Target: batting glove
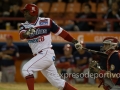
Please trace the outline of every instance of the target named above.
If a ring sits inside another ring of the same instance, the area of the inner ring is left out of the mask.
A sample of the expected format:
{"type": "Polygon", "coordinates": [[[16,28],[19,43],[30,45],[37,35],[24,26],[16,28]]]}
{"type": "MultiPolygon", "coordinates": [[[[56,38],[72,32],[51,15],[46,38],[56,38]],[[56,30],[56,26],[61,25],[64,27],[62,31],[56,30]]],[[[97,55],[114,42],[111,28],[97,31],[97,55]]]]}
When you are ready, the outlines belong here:
{"type": "Polygon", "coordinates": [[[35,28],[30,28],[26,31],[26,35],[28,35],[29,37],[29,35],[34,33],[35,32],[35,28]]]}
{"type": "Polygon", "coordinates": [[[78,50],[83,48],[82,44],[79,42],[78,42],[74,44],[76,49],[78,50]]]}

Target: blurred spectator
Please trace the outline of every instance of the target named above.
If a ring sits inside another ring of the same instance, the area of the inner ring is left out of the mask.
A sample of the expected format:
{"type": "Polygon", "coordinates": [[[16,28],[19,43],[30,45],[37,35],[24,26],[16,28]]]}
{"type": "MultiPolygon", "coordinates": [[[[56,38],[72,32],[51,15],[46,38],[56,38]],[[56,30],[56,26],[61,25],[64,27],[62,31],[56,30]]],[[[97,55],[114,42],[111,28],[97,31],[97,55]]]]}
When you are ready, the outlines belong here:
{"type": "Polygon", "coordinates": [[[95,82],[95,80],[93,78],[89,77],[88,78],[89,72],[89,67],[88,69],[89,63],[92,59],[92,57],[91,53],[88,52],[84,50],[79,50],[77,51],[73,54],[76,65],[76,68],[73,69],[73,72],[76,73],[83,73],[81,77],[76,79],[76,82],[80,82],[94,84],[95,82]]]}
{"type": "Polygon", "coordinates": [[[9,16],[10,12],[11,5],[10,0],[3,0],[2,4],[2,8],[3,16],[9,16]]]}
{"type": "MultiPolygon", "coordinates": [[[[117,2],[113,2],[110,10],[109,9],[107,13],[104,17],[104,19],[113,19],[120,20],[120,12],[119,7],[117,2]]],[[[105,24],[103,25],[105,25],[107,26],[103,28],[102,31],[110,31],[111,29],[111,22],[107,21],[103,23],[105,24]]],[[[116,21],[117,22],[113,22],[113,30],[116,31],[120,31],[120,23],[116,21]]]]}
{"type": "MultiPolygon", "coordinates": [[[[1,0],[0,3],[0,17],[6,17],[10,15],[10,9],[12,4],[11,4],[10,0],[1,0]]],[[[0,20],[0,29],[5,29],[5,20],[0,20]]]]}
{"type": "Polygon", "coordinates": [[[75,25],[74,21],[70,20],[66,20],[65,26],[61,27],[64,29],[68,31],[79,31],[79,28],[75,25]]]}
{"type": "Polygon", "coordinates": [[[91,22],[85,21],[81,21],[78,19],[83,19],[81,18],[86,19],[93,19],[91,18],[96,19],[97,18],[96,14],[91,11],[91,6],[88,4],[84,4],[84,8],[83,9],[84,11],[83,12],[76,15],[76,21],[75,22],[71,20],[68,20],[66,24],[65,22],[65,26],[63,26],[64,29],[68,31],[93,31],[95,28],[95,22],[89,21],[91,22]]]}
{"type": "Polygon", "coordinates": [[[6,38],[6,44],[3,46],[2,46],[1,50],[0,55],[2,59],[1,60],[1,65],[2,77],[1,82],[7,83],[8,82],[14,82],[15,78],[15,61],[18,56],[19,58],[19,54],[17,46],[16,47],[13,43],[13,37],[11,35],[7,35],[6,38]]]}
{"type": "MultiPolygon", "coordinates": [[[[23,17],[23,15],[21,11],[20,12],[20,7],[16,4],[11,7],[11,11],[9,17],[15,17],[20,18],[18,17],[23,17]]],[[[18,29],[18,24],[22,21],[12,20],[14,21],[10,21],[12,28],[10,29],[18,29]]]]}
{"type": "Polygon", "coordinates": [[[69,77],[67,78],[63,76],[70,74],[71,72],[72,67],[74,67],[74,61],[72,53],[72,46],[69,44],[65,44],[64,49],[63,47],[64,55],[65,56],[60,57],[60,58],[56,65],[57,69],[59,69],[61,74],[63,77],[61,77],[65,79],[69,82],[72,82],[73,78],[72,80],[72,77],[69,77]],[[66,73],[67,73],[67,74],[66,75],[66,73]]]}
{"type": "Polygon", "coordinates": [[[78,27],[80,31],[90,31],[94,30],[94,29],[95,25],[94,27],[95,23],[96,22],[88,21],[90,22],[86,21],[81,21],[78,19],[96,19],[96,14],[91,11],[91,6],[88,4],[84,4],[84,8],[83,9],[84,11],[83,12],[78,14],[76,17],[77,21],[76,19],[75,23],[78,27]]]}

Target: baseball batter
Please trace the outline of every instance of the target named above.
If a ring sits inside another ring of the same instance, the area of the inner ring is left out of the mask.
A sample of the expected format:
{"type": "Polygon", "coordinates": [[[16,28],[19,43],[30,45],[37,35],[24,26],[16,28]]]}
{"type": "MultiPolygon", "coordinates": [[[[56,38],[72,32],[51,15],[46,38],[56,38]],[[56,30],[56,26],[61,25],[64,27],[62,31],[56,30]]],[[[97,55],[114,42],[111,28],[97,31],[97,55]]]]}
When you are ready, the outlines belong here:
{"type": "Polygon", "coordinates": [[[76,49],[82,49],[82,45],[70,35],[64,30],[60,27],[52,20],[49,18],[44,18],[38,17],[38,13],[39,13],[38,7],[34,4],[26,4],[23,10],[22,10],[24,14],[26,21],[25,23],[21,23],[19,34],[20,34],[20,39],[27,39],[27,41],[31,49],[34,56],[34,57],[25,64],[22,69],[22,72],[26,80],[27,85],[29,90],[34,90],[34,78],[33,73],[37,71],[41,71],[42,73],[52,85],[56,87],[60,90],[78,90],[76,89],[65,81],[66,80],[61,79],[57,72],[56,67],[55,69],[54,63],[55,55],[53,49],[50,48],[52,48],[51,41],[51,32],[55,34],[60,36],[66,40],[75,44],[76,49]]]}

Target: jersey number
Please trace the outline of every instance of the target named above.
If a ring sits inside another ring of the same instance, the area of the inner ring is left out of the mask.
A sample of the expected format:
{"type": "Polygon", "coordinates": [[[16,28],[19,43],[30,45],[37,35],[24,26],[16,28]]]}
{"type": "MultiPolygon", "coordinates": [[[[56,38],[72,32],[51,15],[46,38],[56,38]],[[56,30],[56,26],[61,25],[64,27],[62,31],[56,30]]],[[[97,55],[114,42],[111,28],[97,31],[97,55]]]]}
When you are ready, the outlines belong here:
{"type": "Polygon", "coordinates": [[[44,36],[42,36],[39,38],[39,42],[43,42],[44,40],[44,36]]]}

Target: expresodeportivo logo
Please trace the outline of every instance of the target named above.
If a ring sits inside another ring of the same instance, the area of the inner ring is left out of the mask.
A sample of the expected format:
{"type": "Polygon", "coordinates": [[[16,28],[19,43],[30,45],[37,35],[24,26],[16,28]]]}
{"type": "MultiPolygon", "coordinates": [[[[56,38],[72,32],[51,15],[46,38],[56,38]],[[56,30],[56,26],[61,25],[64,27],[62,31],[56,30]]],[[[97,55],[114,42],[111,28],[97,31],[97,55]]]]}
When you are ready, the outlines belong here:
{"type": "MultiPolygon", "coordinates": [[[[94,78],[95,79],[99,77],[100,78],[104,78],[108,75],[104,74],[92,73],[86,72],[88,73],[67,73],[57,74],[51,73],[47,74],[50,75],[52,77],[59,77],[60,75],[60,77],[65,79],[70,77],[78,79],[76,78],[94,78]]],[[[110,78],[111,77],[115,77],[120,78],[120,74],[119,73],[117,74],[111,74],[110,78]]]]}

